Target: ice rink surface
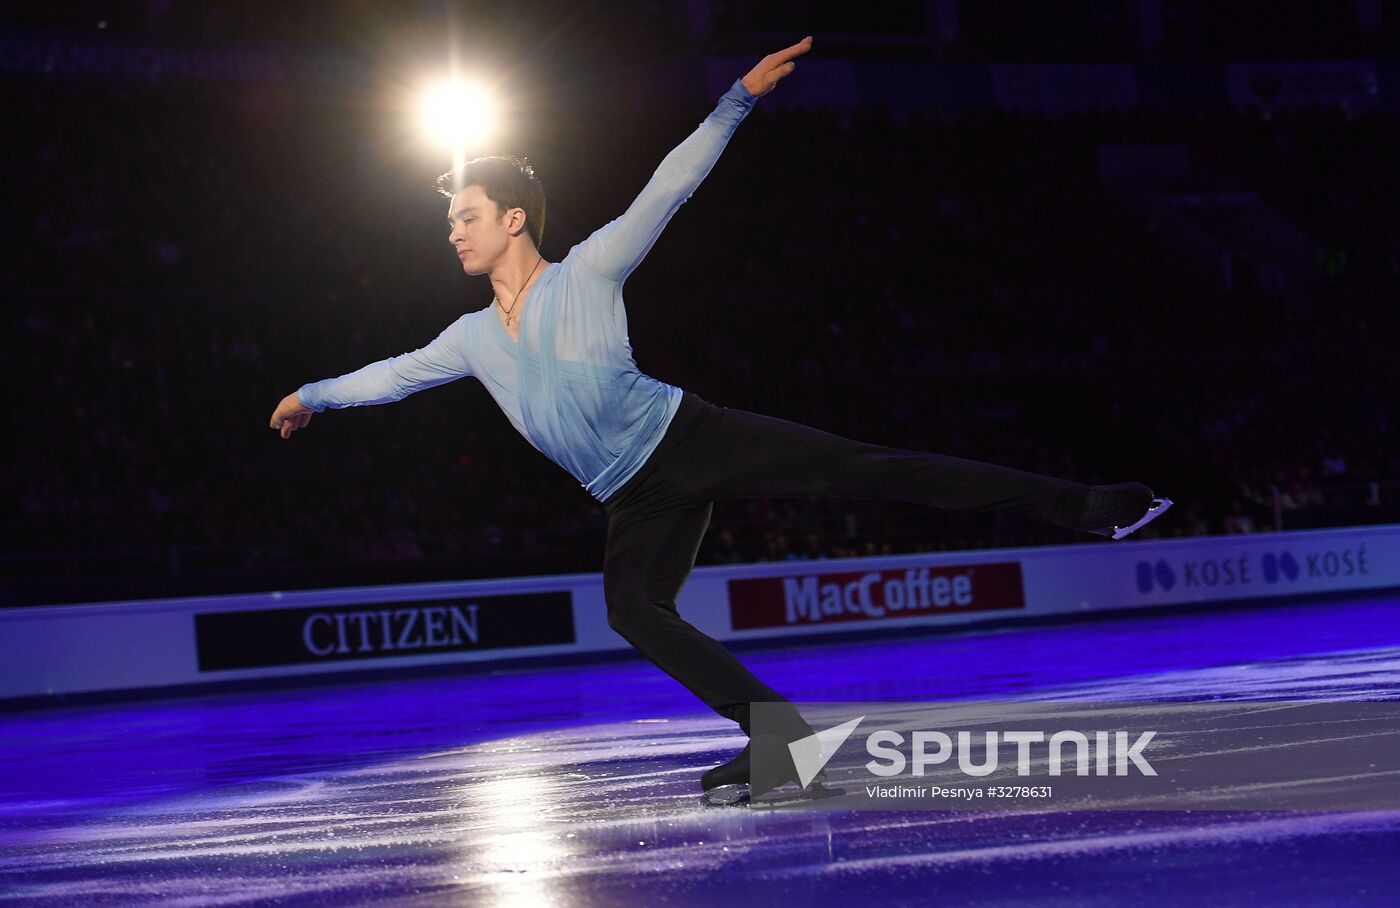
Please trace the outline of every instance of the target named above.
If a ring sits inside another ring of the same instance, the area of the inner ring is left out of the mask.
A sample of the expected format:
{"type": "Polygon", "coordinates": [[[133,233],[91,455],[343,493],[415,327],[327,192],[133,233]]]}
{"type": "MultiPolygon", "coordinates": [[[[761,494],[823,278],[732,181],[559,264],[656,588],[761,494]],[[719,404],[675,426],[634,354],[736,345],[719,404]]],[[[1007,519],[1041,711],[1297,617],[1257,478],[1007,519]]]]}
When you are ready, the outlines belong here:
{"type": "MultiPolygon", "coordinates": [[[[1050,812],[773,812],[700,807],[698,774],[743,746],[743,735],[646,662],[598,665],[0,714],[0,898],[16,904],[353,905],[799,905],[1395,905],[1400,894],[1400,813],[1050,812]]],[[[740,652],[758,675],[794,700],[1395,700],[1400,697],[1400,599],[1379,598],[1181,615],[1162,615],[740,652]]]]}

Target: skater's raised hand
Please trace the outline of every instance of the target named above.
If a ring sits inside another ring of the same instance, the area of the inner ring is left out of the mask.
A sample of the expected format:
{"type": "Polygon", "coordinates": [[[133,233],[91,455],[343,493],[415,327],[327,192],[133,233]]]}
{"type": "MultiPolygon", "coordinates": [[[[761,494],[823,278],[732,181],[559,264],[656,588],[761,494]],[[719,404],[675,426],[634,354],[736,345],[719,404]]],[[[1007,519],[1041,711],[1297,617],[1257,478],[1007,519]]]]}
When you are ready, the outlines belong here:
{"type": "Polygon", "coordinates": [[[765,56],[742,80],[745,89],[754,97],[761,97],[770,92],[781,79],[791,73],[795,68],[794,59],[808,52],[812,46],[812,36],[807,36],[800,42],[782,50],[765,56]]]}
{"type": "Polygon", "coordinates": [[[293,432],[307,425],[314,411],[304,406],[295,392],[285,397],[276,408],[270,420],[270,428],[279,431],[282,439],[288,439],[293,432]]]}

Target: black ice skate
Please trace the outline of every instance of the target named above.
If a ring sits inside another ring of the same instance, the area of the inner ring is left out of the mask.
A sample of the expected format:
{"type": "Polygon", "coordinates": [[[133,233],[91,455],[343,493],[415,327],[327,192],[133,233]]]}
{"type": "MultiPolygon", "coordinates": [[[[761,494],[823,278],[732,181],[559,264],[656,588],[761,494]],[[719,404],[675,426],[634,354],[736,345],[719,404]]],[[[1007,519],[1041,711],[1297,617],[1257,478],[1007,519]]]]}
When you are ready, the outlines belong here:
{"type": "Polygon", "coordinates": [[[754,741],[750,741],[733,759],[707,770],[702,776],[702,803],[708,806],[749,806],[754,808],[775,807],[837,796],[845,792],[841,789],[829,788],[824,785],[825,771],[818,772],[807,786],[802,786],[785,740],[777,735],[759,735],[754,739],[765,752],[785,756],[783,760],[765,760],[760,771],[767,774],[762,778],[752,778],[751,751],[754,741]]]}
{"type": "Polygon", "coordinates": [[[1078,526],[1089,532],[1117,539],[1126,537],[1166,512],[1173,505],[1170,499],[1155,497],[1148,487],[1140,483],[1121,483],[1123,484],[1093,486],[1089,488],[1078,526]]]}

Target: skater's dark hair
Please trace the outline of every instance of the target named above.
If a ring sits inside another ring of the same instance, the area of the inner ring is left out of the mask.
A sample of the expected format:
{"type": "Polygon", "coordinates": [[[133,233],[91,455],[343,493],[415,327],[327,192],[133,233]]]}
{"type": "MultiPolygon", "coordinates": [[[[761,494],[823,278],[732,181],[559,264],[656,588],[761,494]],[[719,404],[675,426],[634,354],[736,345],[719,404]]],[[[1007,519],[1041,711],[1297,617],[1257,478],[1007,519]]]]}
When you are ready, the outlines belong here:
{"type": "Polygon", "coordinates": [[[526,160],[512,156],[492,155],[472,159],[439,176],[435,184],[438,192],[449,198],[471,185],[478,185],[498,207],[498,216],[513,208],[521,208],[525,211],[527,232],[538,249],[540,245],[545,223],[545,193],[542,183],[535,177],[533,167],[526,160]]]}

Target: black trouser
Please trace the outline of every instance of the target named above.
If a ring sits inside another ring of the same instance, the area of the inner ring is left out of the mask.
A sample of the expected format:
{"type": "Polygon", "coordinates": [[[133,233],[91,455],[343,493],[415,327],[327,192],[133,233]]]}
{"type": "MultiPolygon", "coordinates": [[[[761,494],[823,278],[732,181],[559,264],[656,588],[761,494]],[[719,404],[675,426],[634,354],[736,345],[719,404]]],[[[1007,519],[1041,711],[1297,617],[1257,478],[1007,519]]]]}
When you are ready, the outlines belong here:
{"type": "Polygon", "coordinates": [[[603,578],[610,625],[628,642],[721,715],[738,722],[747,734],[749,703],[786,700],[752,674],[718,642],[680,618],[674,603],[694,564],[715,500],[754,497],[828,496],[909,501],[947,509],[1009,511],[1073,527],[1087,487],[1082,484],[958,458],[856,442],[797,423],[713,405],[688,391],[659,446],[639,471],[603,504],[610,517],[603,578]]]}

